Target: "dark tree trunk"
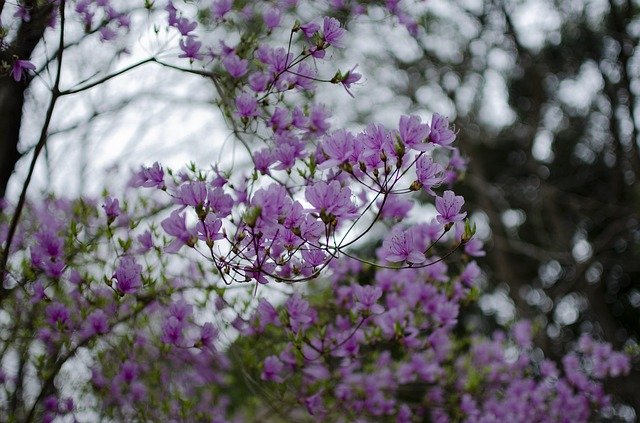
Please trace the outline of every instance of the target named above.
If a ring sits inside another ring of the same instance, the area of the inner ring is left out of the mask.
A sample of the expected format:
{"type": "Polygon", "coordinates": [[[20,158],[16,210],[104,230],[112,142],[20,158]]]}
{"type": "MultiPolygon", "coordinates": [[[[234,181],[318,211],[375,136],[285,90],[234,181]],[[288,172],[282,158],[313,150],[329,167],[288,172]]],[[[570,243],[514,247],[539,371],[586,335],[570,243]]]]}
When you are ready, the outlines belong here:
{"type": "Polygon", "coordinates": [[[19,135],[22,117],[22,111],[24,100],[25,85],[21,83],[16,83],[8,77],[4,77],[0,79],[0,116],[3,116],[0,120],[0,198],[5,196],[7,185],[17,162],[21,156],[18,150],[19,135]]]}
{"type": "MultiPolygon", "coordinates": [[[[21,155],[18,149],[25,94],[31,79],[15,82],[9,74],[0,75],[0,198],[4,198],[9,180],[21,155]]],[[[11,64],[17,58],[24,60],[29,60],[35,48],[42,38],[51,18],[53,5],[38,6],[36,1],[28,1],[26,5],[31,11],[31,20],[27,22],[22,22],[15,39],[0,51],[0,61],[11,64]]],[[[0,1],[0,12],[5,2],[0,1]]]]}

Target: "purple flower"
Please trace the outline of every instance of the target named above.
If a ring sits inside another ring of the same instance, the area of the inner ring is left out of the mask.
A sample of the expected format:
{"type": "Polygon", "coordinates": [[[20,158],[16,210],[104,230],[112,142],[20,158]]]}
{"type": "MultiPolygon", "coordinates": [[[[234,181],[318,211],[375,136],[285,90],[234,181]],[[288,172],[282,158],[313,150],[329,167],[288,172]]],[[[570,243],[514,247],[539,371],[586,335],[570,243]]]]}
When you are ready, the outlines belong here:
{"type": "Polygon", "coordinates": [[[278,357],[271,355],[266,358],[263,363],[263,370],[261,374],[261,379],[266,381],[270,381],[279,383],[283,382],[283,378],[280,376],[280,372],[284,369],[284,365],[278,357]]]}
{"type": "Polygon", "coordinates": [[[31,20],[31,16],[29,10],[26,6],[19,4],[17,9],[13,16],[14,17],[20,18],[22,21],[26,22],[30,22],[31,20]]]}
{"type": "Polygon", "coordinates": [[[108,318],[103,310],[96,310],[87,317],[86,322],[86,328],[84,334],[87,338],[96,334],[106,334],[109,330],[108,318]]]}
{"type": "Polygon", "coordinates": [[[43,402],[44,407],[47,411],[57,413],[58,411],[58,400],[56,396],[54,395],[49,395],[51,396],[47,396],[43,402]]]}
{"type": "Polygon", "coordinates": [[[265,189],[262,188],[256,191],[251,202],[253,206],[260,208],[260,220],[268,222],[274,222],[282,218],[284,218],[290,213],[292,201],[288,195],[286,189],[280,185],[274,183],[265,189]]]}
{"type": "Polygon", "coordinates": [[[454,132],[449,129],[449,123],[447,118],[435,113],[432,118],[431,128],[431,132],[429,136],[429,139],[432,143],[443,146],[448,146],[455,140],[456,136],[454,132]]]}
{"type": "Polygon", "coordinates": [[[74,409],[74,402],[72,398],[67,397],[63,399],[63,400],[59,406],[59,411],[62,413],[69,413],[73,411],[74,409]]]}
{"type": "Polygon", "coordinates": [[[237,55],[233,53],[226,56],[223,60],[223,64],[228,73],[234,78],[238,79],[246,74],[248,69],[248,61],[237,56],[237,55]]]}
{"type": "Polygon", "coordinates": [[[466,170],[467,168],[467,160],[463,157],[460,154],[459,149],[455,148],[454,147],[452,156],[450,158],[448,167],[461,172],[466,170]]]}
{"type": "Polygon", "coordinates": [[[185,301],[183,298],[177,301],[170,304],[169,311],[169,315],[176,317],[180,322],[186,322],[188,318],[192,316],[193,312],[193,306],[185,301]]]}
{"type": "Polygon", "coordinates": [[[370,157],[374,157],[373,163],[377,164],[381,163],[381,156],[384,152],[384,155],[389,156],[393,154],[393,142],[389,132],[382,124],[369,124],[364,131],[357,136],[357,140],[363,145],[363,149],[360,160],[366,160],[370,157]]]}
{"type": "Polygon", "coordinates": [[[304,398],[304,403],[309,414],[313,416],[322,417],[326,411],[326,410],[323,404],[322,395],[322,391],[320,391],[315,394],[304,398]]]}
{"type": "Polygon", "coordinates": [[[439,301],[437,304],[434,315],[433,316],[436,322],[446,328],[450,328],[454,326],[457,322],[457,318],[459,313],[459,304],[449,301],[439,301]]]}
{"type": "Polygon", "coordinates": [[[521,320],[514,324],[511,330],[514,339],[519,347],[527,349],[532,347],[532,326],[530,322],[526,320],[521,320]]]}
{"type": "Polygon", "coordinates": [[[204,220],[205,221],[199,221],[196,225],[196,229],[198,233],[198,238],[213,246],[213,242],[224,238],[224,235],[220,231],[222,224],[221,220],[214,217],[214,215],[208,214],[204,220]]]}
{"type": "Polygon", "coordinates": [[[258,106],[257,101],[252,95],[245,93],[241,93],[236,99],[235,103],[237,110],[239,116],[245,118],[250,118],[259,115],[257,108],[258,106]]]}
{"type": "Polygon", "coordinates": [[[118,267],[115,272],[114,276],[117,282],[116,289],[123,294],[134,294],[141,286],[141,278],[142,266],[137,263],[133,257],[129,256],[126,256],[121,259],[118,267]]]}
{"type": "Polygon", "coordinates": [[[319,169],[326,169],[330,167],[341,165],[342,163],[347,162],[354,151],[355,145],[355,137],[349,132],[345,130],[337,130],[324,137],[322,144],[322,149],[329,158],[319,165],[319,169]]]}
{"type": "Polygon", "coordinates": [[[273,48],[266,44],[260,44],[256,50],[255,51],[255,57],[261,62],[266,65],[270,63],[273,53],[273,48]]]}
{"type": "Polygon", "coordinates": [[[411,357],[409,362],[402,364],[397,371],[398,382],[403,383],[411,382],[417,380],[432,383],[436,381],[438,376],[440,376],[443,372],[442,368],[437,363],[427,359],[424,354],[413,354],[411,357]]]}
{"type": "Polygon", "coordinates": [[[424,262],[426,258],[422,248],[414,237],[414,232],[410,229],[403,231],[400,229],[392,231],[392,234],[383,240],[382,251],[382,258],[390,262],[400,262],[405,261],[416,264],[424,262]]]}
{"type": "Polygon", "coordinates": [[[108,26],[103,26],[99,31],[101,41],[110,41],[116,38],[117,34],[117,32],[112,28],[108,26]]]}
{"type": "Polygon", "coordinates": [[[291,118],[289,117],[289,113],[287,109],[282,107],[276,107],[270,119],[269,118],[269,123],[274,132],[279,133],[287,129],[291,123],[291,118]]]}
{"type": "Polygon", "coordinates": [[[455,223],[453,222],[461,221],[466,217],[467,213],[459,213],[464,203],[464,200],[462,196],[456,196],[452,190],[446,190],[442,197],[436,197],[436,209],[439,214],[436,218],[442,224],[455,223]]]}
{"type": "Polygon", "coordinates": [[[113,222],[120,214],[121,211],[119,205],[119,199],[114,199],[109,196],[105,197],[105,202],[102,207],[103,207],[109,223],[113,222]]]}
{"type": "Polygon", "coordinates": [[[294,166],[296,161],[298,158],[298,149],[293,145],[286,143],[283,144],[278,146],[278,147],[274,154],[274,158],[280,163],[275,169],[278,170],[290,170],[294,166]]]}
{"type": "Polygon", "coordinates": [[[70,314],[67,308],[62,304],[58,302],[55,302],[47,306],[46,311],[46,321],[52,326],[69,327],[70,321],[70,314]]]}
{"type": "MultiPolygon", "coordinates": [[[[292,111],[291,116],[291,123],[295,128],[300,129],[307,129],[308,125],[309,118],[307,117],[299,106],[295,106],[292,111]]],[[[311,108],[312,112],[315,105],[312,105],[311,108]]]]}
{"type": "Polygon", "coordinates": [[[399,129],[400,137],[404,144],[413,149],[419,151],[425,151],[429,149],[430,145],[426,143],[428,137],[430,133],[430,129],[428,124],[422,124],[420,116],[413,115],[409,116],[401,116],[399,124],[399,129]]]}
{"type": "Polygon", "coordinates": [[[142,167],[140,171],[135,174],[130,184],[135,187],[155,187],[161,189],[165,189],[164,176],[164,172],[162,168],[157,161],[150,167],[142,167]]]}
{"type": "Polygon", "coordinates": [[[629,356],[623,353],[619,352],[612,352],[608,357],[608,375],[611,377],[617,377],[623,375],[627,375],[631,369],[631,365],[630,361],[629,356]]]}
{"type": "Polygon", "coordinates": [[[270,76],[262,72],[254,72],[249,76],[248,80],[250,88],[255,92],[260,92],[265,91],[270,80],[270,76]]]}
{"type": "Polygon", "coordinates": [[[231,212],[234,203],[233,199],[230,195],[225,193],[221,187],[217,187],[208,190],[208,198],[209,206],[211,210],[218,218],[222,218],[228,216],[231,212]]]}
{"type": "Polygon", "coordinates": [[[263,17],[264,22],[269,31],[279,26],[281,19],[281,13],[279,9],[275,7],[270,7],[264,12],[263,17]]]}
{"type": "Polygon", "coordinates": [[[117,379],[128,384],[132,383],[134,381],[138,378],[139,369],[139,365],[127,359],[122,365],[119,373],[116,378],[117,379]]]}
{"type": "Polygon", "coordinates": [[[36,304],[46,297],[45,287],[42,282],[41,280],[37,280],[33,285],[33,293],[30,301],[32,304],[36,304]]]}
{"type": "Polygon", "coordinates": [[[129,30],[131,25],[131,20],[129,16],[125,14],[118,14],[115,18],[119,27],[122,28],[126,28],[124,29],[129,30]]]}
{"type": "Polygon", "coordinates": [[[318,104],[314,104],[311,108],[309,115],[309,131],[315,133],[322,134],[326,132],[331,126],[325,121],[330,117],[330,112],[322,105],[318,104]]]}
{"type": "Polygon", "coordinates": [[[147,390],[146,386],[140,381],[136,381],[130,384],[130,391],[131,397],[134,402],[139,402],[146,398],[147,396],[147,390]]]}
{"type": "MultiPolygon", "coordinates": [[[[92,27],[93,19],[96,13],[89,9],[91,0],[79,0],[76,5],[75,10],[82,18],[83,23],[85,27],[92,27]]],[[[169,7],[171,4],[170,2],[166,10],[169,11],[169,7]]],[[[171,15],[170,13],[169,21],[171,22],[171,15]]]]}
{"type": "Polygon", "coordinates": [[[182,17],[176,20],[178,21],[175,23],[175,27],[180,31],[181,35],[186,36],[188,36],[190,32],[194,31],[197,26],[198,25],[196,21],[191,21],[186,18],[182,17]]]}
{"type": "Polygon", "coordinates": [[[196,40],[195,36],[189,36],[184,40],[180,40],[179,45],[183,53],[178,56],[180,58],[188,58],[192,61],[199,60],[203,58],[202,54],[199,52],[201,47],[202,43],[196,40]]]}
{"type": "Polygon", "coordinates": [[[348,217],[352,215],[354,210],[354,205],[351,201],[351,190],[347,187],[343,188],[339,182],[335,180],[328,184],[322,181],[318,182],[312,186],[306,188],[305,193],[305,197],[314,208],[313,210],[322,214],[335,216],[337,218],[344,217],[348,217]]]}
{"type": "Polygon", "coordinates": [[[301,25],[300,28],[303,32],[307,38],[311,38],[312,36],[320,30],[320,25],[317,23],[313,22],[309,22],[309,23],[301,25]]]}
{"type": "Polygon", "coordinates": [[[256,52],[256,57],[262,62],[268,66],[268,68],[272,75],[277,75],[285,71],[293,59],[293,53],[287,53],[286,49],[281,47],[276,49],[274,49],[266,45],[261,45],[256,52]]]}
{"type": "Polygon", "coordinates": [[[477,238],[473,238],[466,242],[464,249],[464,253],[469,256],[474,257],[482,257],[486,255],[486,253],[483,249],[483,242],[477,238]]]}
{"type": "MultiPolygon", "coordinates": [[[[166,6],[165,9],[169,14],[168,18],[168,22],[170,26],[175,26],[178,21],[177,14],[177,10],[173,5],[172,1],[169,1],[166,6]]],[[[80,8],[81,2],[76,7],[76,12],[85,12],[89,2],[82,1],[82,11],[80,8]]]]}
{"type": "Polygon", "coordinates": [[[180,346],[183,338],[183,332],[184,324],[178,320],[175,316],[170,316],[163,321],[162,328],[162,336],[161,338],[163,342],[171,345],[180,346]]]}
{"type": "MultiPolygon", "coordinates": [[[[312,364],[303,369],[304,376],[310,380],[308,381],[316,381],[327,380],[331,376],[329,370],[324,366],[320,364],[312,364]]],[[[316,350],[308,348],[306,353],[304,354],[308,357],[312,356],[315,352],[317,356],[316,350]]],[[[321,346],[318,341],[315,346],[318,348],[321,346]]],[[[313,341],[317,341],[317,339],[311,341],[313,346],[313,341]]]]}
{"type": "Polygon", "coordinates": [[[261,284],[268,284],[268,280],[266,277],[274,272],[276,266],[274,263],[266,262],[265,264],[263,259],[258,259],[253,262],[251,266],[247,266],[244,268],[246,280],[255,280],[261,284]]]}
{"type": "Polygon", "coordinates": [[[152,233],[148,230],[143,233],[139,235],[138,235],[137,239],[140,244],[140,248],[139,251],[140,253],[144,253],[150,250],[154,247],[152,235],[152,233]]]}
{"type": "Polygon", "coordinates": [[[552,361],[545,358],[540,365],[540,373],[543,378],[550,378],[554,379],[558,378],[559,374],[556,364],[552,361]]]}
{"type": "Polygon", "coordinates": [[[47,276],[54,278],[60,277],[63,273],[65,268],[64,251],[64,240],[54,232],[49,230],[41,230],[35,234],[36,245],[31,248],[31,262],[35,267],[44,271],[47,276]]]}
{"type": "Polygon", "coordinates": [[[266,326],[271,325],[280,326],[280,322],[277,311],[269,301],[263,298],[259,301],[254,317],[258,324],[260,330],[263,331],[266,326]]]}
{"type": "Polygon", "coordinates": [[[463,272],[460,275],[460,280],[465,286],[470,287],[475,285],[475,281],[479,278],[481,274],[481,270],[475,261],[471,261],[465,268],[463,272]]]}
{"type": "Polygon", "coordinates": [[[298,65],[295,71],[296,79],[296,86],[303,90],[313,90],[315,86],[314,78],[316,77],[316,72],[308,63],[304,62],[298,65]]]}
{"type": "Polygon", "coordinates": [[[354,71],[357,67],[357,65],[356,65],[344,75],[341,81],[340,81],[343,86],[347,92],[351,97],[354,97],[350,90],[351,85],[357,82],[361,79],[362,75],[354,71]]]}
{"type": "Polygon", "coordinates": [[[212,348],[214,340],[218,337],[219,332],[218,331],[211,322],[205,322],[201,329],[200,339],[200,343],[207,348],[212,348]]]}
{"type": "Polygon", "coordinates": [[[428,279],[440,282],[447,282],[448,278],[447,272],[448,268],[445,262],[441,260],[438,256],[434,256],[429,258],[428,262],[429,266],[424,269],[425,275],[428,279]]]}
{"type": "Polygon", "coordinates": [[[325,225],[321,222],[315,219],[313,216],[307,215],[306,219],[302,224],[300,228],[301,232],[301,236],[305,239],[312,241],[314,240],[318,240],[320,236],[324,233],[325,229],[325,225]]]}
{"type": "Polygon", "coordinates": [[[300,25],[300,28],[304,34],[305,37],[310,38],[317,32],[320,31],[320,25],[319,25],[315,22],[309,22],[303,25],[300,25]]]}
{"type": "Polygon", "coordinates": [[[320,266],[324,264],[326,260],[326,254],[322,250],[316,249],[311,249],[302,251],[302,256],[307,266],[316,267],[320,266]]]}
{"type": "Polygon", "coordinates": [[[299,293],[296,293],[288,299],[285,305],[289,318],[289,323],[293,332],[297,333],[302,329],[307,328],[314,319],[314,311],[306,300],[302,299],[299,293]]]}
{"type": "Polygon", "coordinates": [[[19,82],[27,72],[27,70],[35,70],[35,65],[27,60],[23,60],[17,59],[13,64],[10,73],[11,77],[17,82],[19,82]]]}
{"type": "Polygon", "coordinates": [[[207,189],[206,185],[204,181],[195,181],[191,182],[188,182],[180,186],[179,193],[177,199],[178,203],[187,206],[198,207],[202,207],[206,201],[207,195],[207,189]]]}
{"type": "Polygon", "coordinates": [[[178,210],[174,210],[168,218],[164,219],[161,223],[162,228],[164,229],[166,233],[176,238],[172,242],[166,249],[166,252],[175,253],[184,245],[194,246],[197,239],[197,233],[193,230],[187,229],[186,222],[184,214],[181,215],[178,210]]]}
{"type": "Polygon", "coordinates": [[[212,7],[212,12],[214,17],[218,19],[223,19],[226,14],[232,10],[233,0],[214,0],[212,7]]]}
{"type": "Polygon", "coordinates": [[[377,203],[378,207],[382,207],[379,215],[383,218],[391,218],[402,219],[406,217],[413,207],[414,204],[412,200],[403,198],[399,195],[395,194],[389,194],[383,206],[381,199],[377,203]]]}
{"type": "Polygon", "coordinates": [[[436,196],[432,189],[433,188],[439,186],[443,179],[444,168],[439,164],[433,161],[431,157],[423,155],[416,161],[416,173],[417,179],[420,183],[425,191],[431,195],[436,196]]]}
{"type": "Polygon", "coordinates": [[[340,48],[344,47],[343,40],[344,35],[346,31],[345,29],[340,27],[340,23],[337,19],[330,17],[324,17],[323,22],[323,37],[325,42],[330,45],[340,48]]]}
{"type": "Polygon", "coordinates": [[[365,313],[378,314],[382,313],[385,308],[376,302],[382,297],[382,291],[379,287],[370,285],[363,286],[359,285],[355,285],[353,288],[354,292],[354,298],[356,302],[355,311],[361,311],[365,313]]]}

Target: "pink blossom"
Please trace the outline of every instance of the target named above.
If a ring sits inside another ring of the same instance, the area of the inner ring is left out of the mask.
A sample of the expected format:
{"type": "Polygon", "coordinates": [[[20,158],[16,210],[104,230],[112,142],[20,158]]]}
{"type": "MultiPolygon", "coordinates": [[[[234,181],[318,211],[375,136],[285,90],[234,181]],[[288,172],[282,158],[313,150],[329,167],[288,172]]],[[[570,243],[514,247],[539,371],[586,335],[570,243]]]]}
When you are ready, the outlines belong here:
{"type": "Polygon", "coordinates": [[[120,260],[119,265],[115,272],[114,276],[116,280],[116,289],[123,294],[132,294],[138,291],[142,284],[141,278],[142,266],[138,264],[132,256],[125,256],[120,260]]]}
{"type": "Polygon", "coordinates": [[[27,70],[34,70],[36,69],[34,64],[27,60],[23,60],[17,59],[13,64],[10,73],[11,77],[17,82],[18,82],[27,74],[27,70]]]}
{"type": "Polygon", "coordinates": [[[432,188],[439,186],[443,179],[444,169],[441,165],[433,161],[431,157],[424,155],[416,161],[416,174],[418,182],[422,183],[422,187],[429,195],[436,196],[432,188]]]}
{"type": "Polygon", "coordinates": [[[324,213],[328,215],[332,215],[338,218],[343,217],[348,217],[352,215],[354,211],[354,205],[351,201],[351,190],[347,187],[342,187],[339,182],[335,180],[328,184],[322,181],[318,182],[312,186],[306,188],[305,193],[305,197],[314,208],[312,210],[320,213],[324,213]]]}
{"type": "Polygon", "coordinates": [[[340,26],[340,22],[336,19],[331,17],[324,17],[322,26],[323,32],[323,37],[325,42],[330,45],[340,48],[344,47],[344,40],[343,40],[346,30],[340,26]]]}
{"type": "Polygon", "coordinates": [[[242,93],[237,97],[235,102],[238,115],[245,118],[249,118],[254,117],[260,115],[257,109],[258,105],[256,99],[251,95],[246,93],[242,93]]]}
{"type": "Polygon", "coordinates": [[[453,191],[448,190],[444,192],[443,197],[436,197],[436,209],[438,212],[437,220],[442,224],[448,224],[463,220],[467,214],[466,212],[461,213],[460,211],[464,203],[464,200],[462,196],[456,196],[453,191]]]}
{"type": "Polygon", "coordinates": [[[426,151],[431,147],[426,142],[430,133],[430,128],[428,124],[422,124],[420,116],[412,115],[410,116],[401,116],[399,124],[399,132],[402,142],[409,147],[418,151],[426,151]]]}
{"type": "Polygon", "coordinates": [[[414,238],[414,232],[410,229],[404,231],[397,229],[383,241],[382,250],[382,258],[390,262],[399,262],[406,261],[410,263],[418,264],[424,262],[426,259],[425,255],[419,244],[418,240],[414,238]]]}
{"type": "Polygon", "coordinates": [[[431,126],[431,131],[429,135],[429,139],[432,143],[443,146],[447,147],[455,140],[456,136],[454,132],[449,129],[449,123],[447,118],[436,113],[433,114],[431,126]]]}
{"type": "Polygon", "coordinates": [[[247,73],[248,67],[248,61],[237,56],[237,55],[233,53],[226,56],[223,60],[223,64],[228,73],[235,79],[239,79],[247,73]]]}

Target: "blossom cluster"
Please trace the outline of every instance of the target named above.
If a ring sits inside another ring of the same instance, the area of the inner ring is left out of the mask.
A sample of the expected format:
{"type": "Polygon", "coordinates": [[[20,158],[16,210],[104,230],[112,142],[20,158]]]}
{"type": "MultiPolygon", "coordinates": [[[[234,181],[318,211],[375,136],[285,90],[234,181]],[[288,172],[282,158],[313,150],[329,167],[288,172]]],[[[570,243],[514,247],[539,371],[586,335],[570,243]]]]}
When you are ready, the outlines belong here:
{"type": "Polygon", "coordinates": [[[454,333],[461,308],[468,299],[479,273],[477,265],[472,261],[455,273],[443,268],[438,272],[415,269],[384,270],[376,272],[370,284],[357,283],[367,271],[356,260],[339,264],[329,289],[331,300],[310,296],[307,300],[294,296],[277,310],[262,300],[245,332],[259,345],[265,335],[285,332],[277,351],[269,351],[255,371],[285,398],[294,401],[290,396],[304,395],[300,402],[310,414],[320,421],[339,421],[341,416],[355,416],[370,421],[391,420],[405,422],[429,420],[439,422],[542,421],[557,422],[590,420],[593,410],[609,406],[611,399],[605,394],[602,382],[605,377],[615,377],[630,371],[629,357],[584,334],[573,351],[564,356],[560,365],[536,354],[532,326],[528,321],[515,322],[508,333],[496,332],[491,339],[477,336],[467,340],[458,338],[454,333]]]}
{"type": "MultiPolygon", "coordinates": [[[[373,122],[356,129],[334,127],[331,110],[316,100],[317,89],[339,84],[350,94],[362,76],[354,69],[322,74],[348,44],[349,32],[338,16],[296,1],[250,2],[215,1],[199,3],[195,14],[191,2],[168,2],[160,8],[168,33],[176,34],[176,51],[169,66],[212,78],[219,98],[218,104],[237,142],[245,148],[248,169],[222,162],[201,170],[194,165],[177,172],[159,163],[139,167],[122,190],[99,198],[48,198],[30,202],[17,226],[11,218],[17,209],[3,203],[0,218],[0,243],[8,252],[0,298],[3,322],[0,333],[0,414],[26,421],[82,420],[83,413],[118,421],[260,421],[277,412],[284,421],[303,414],[316,421],[372,420],[419,421],[587,421],[612,402],[603,389],[603,379],[628,373],[630,358],[587,335],[558,363],[540,356],[533,343],[533,329],[527,321],[515,322],[507,333],[499,331],[489,337],[465,333],[460,313],[478,297],[482,273],[476,260],[486,254],[456,186],[467,166],[455,144],[456,132],[444,115],[403,114],[392,127],[373,122]]],[[[108,43],[130,27],[132,21],[107,0],[79,0],[68,4],[87,30],[108,43]]],[[[417,21],[398,0],[382,2],[385,12],[412,33],[419,31],[417,21]]],[[[371,2],[332,0],[321,4],[352,19],[367,13],[371,2]]],[[[18,57],[11,75],[18,82],[31,65],[18,57]]],[[[28,19],[29,9],[19,2],[15,19],[28,19]]]]}

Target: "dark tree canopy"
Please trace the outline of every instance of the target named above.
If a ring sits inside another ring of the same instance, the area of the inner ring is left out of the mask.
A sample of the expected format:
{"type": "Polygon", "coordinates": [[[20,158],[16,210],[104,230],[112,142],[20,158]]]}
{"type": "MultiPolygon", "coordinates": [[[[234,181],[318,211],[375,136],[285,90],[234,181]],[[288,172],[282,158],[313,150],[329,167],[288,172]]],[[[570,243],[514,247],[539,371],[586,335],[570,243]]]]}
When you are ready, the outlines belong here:
{"type": "MultiPolygon", "coordinates": [[[[537,319],[548,331],[539,335],[547,353],[559,354],[581,329],[590,331],[617,345],[636,344],[640,338],[640,226],[638,181],[640,177],[640,50],[640,5],[634,1],[581,2],[496,1],[479,3],[473,9],[464,1],[450,3],[450,14],[427,16],[425,24],[432,32],[419,47],[421,53],[409,61],[390,55],[406,73],[405,83],[396,88],[415,103],[436,109],[438,102],[426,102],[415,94],[426,87],[441,93],[441,102],[455,104],[461,149],[470,159],[465,197],[487,216],[491,231],[486,266],[489,283],[509,292],[519,316],[537,319]],[[506,108],[494,109],[490,118],[485,115],[496,96],[506,101],[506,108]],[[505,92],[491,92],[497,78],[505,92]]],[[[637,393],[638,372],[613,388],[640,409],[637,393]]]]}

